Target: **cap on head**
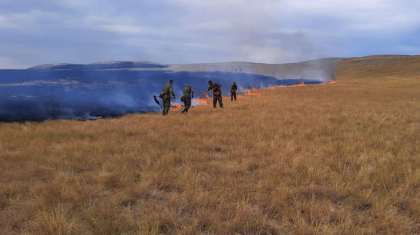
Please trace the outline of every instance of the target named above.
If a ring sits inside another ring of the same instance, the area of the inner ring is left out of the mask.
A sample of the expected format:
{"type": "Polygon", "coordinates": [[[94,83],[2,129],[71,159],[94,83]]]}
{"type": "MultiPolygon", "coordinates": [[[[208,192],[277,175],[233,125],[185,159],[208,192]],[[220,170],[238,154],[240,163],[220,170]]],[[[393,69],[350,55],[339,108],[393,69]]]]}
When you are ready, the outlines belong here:
{"type": "Polygon", "coordinates": [[[189,86],[189,84],[185,84],[185,86],[189,86]]]}
{"type": "Polygon", "coordinates": [[[233,82],[234,85],[236,85],[236,82],[233,82]]]}
{"type": "Polygon", "coordinates": [[[208,83],[212,83],[212,80],[208,80],[208,83]]]}
{"type": "Polygon", "coordinates": [[[170,79],[169,82],[172,83],[173,81],[174,80],[170,79]]]}

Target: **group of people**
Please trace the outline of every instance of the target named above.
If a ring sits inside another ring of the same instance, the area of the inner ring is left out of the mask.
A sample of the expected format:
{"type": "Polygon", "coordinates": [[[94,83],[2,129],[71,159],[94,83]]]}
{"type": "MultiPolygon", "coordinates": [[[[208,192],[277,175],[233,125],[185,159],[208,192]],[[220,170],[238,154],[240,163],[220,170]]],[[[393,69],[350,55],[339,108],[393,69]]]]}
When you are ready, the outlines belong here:
{"type": "MultiPolygon", "coordinates": [[[[163,101],[163,115],[167,115],[171,106],[171,95],[174,99],[178,99],[174,93],[172,85],[173,80],[169,80],[167,84],[163,88],[161,93],[159,96],[163,101]]],[[[213,90],[213,107],[216,108],[218,102],[221,109],[223,108],[223,104],[221,88],[222,87],[219,83],[215,83],[211,80],[208,81],[209,86],[207,90],[202,94],[201,93],[200,97],[209,92],[213,90]]],[[[191,101],[194,96],[194,91],[193,87],[188,84],[186,84],[184,88],[182,93],[181,100],[184,104],[184,109],[180,112],[184,113],[188,113],[188,111],[191,106],[191,101]]],[[[237,85],[234,81],[230,89],[231,101],[236,100],[237,85]]]]}

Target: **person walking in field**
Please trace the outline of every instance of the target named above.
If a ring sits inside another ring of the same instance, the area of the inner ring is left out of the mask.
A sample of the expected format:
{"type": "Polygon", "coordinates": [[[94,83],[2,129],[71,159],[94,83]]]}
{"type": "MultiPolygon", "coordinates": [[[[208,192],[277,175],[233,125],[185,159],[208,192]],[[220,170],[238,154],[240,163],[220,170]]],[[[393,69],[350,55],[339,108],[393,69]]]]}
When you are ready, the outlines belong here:
{"type": "Polygon", "coordinates": [[[182,94],[181,101],[183,101],[184,105],[184,108],[181,113],[188,113],[188,111],[191,106],[191,99],[194,98],[194,91],[193,87],[188,84],[186,84],[182,94]]]}
{"type": "Polygon", "coordinates": [[[232,84],[230,89],[231,97],[231,101],[235,100],[236,102],[236,96],[237,86],[236,82],[233,82],[233,86],[232,84]]]}
{"type": "Polygon", "coordinates": [[[222,94],[221,89],[222,86],[218,83],[213,83],[212,80],[210,80],[208,81],[209,87],[206,92],[202,93],[204,94],[210,92],[208,91],[213,91],[213,107],[216,108],[217,104],[218,101],[220,108],[223,108],[222,94]]]}
{"type": "Polygon", "coordinates": [[[167,84],[165,84],[159,97],[162,98],[163,102],[163,115],[167,115],[169,111],[171,104],[171,94],[175,100],[176,98],[176,97],[173,91],[173,87],[172,86],[173,80],[169,80],[167,84]]]}

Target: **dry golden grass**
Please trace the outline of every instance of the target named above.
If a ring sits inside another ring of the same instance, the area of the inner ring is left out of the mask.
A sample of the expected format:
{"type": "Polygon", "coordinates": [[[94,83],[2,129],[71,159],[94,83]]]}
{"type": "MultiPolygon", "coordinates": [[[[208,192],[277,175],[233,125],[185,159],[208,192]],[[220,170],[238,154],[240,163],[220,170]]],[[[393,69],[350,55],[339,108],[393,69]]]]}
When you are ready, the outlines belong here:
{"type": "Polygon", "coordinates": [[[76,121],[48,121],[41,123],[0,123],[0,234],[420,234],[420,73],[382,77],[364,74],[360,70],[357,76],[344,66],[338,73],[338,84],[283,88],[259,91],[263,96],[237,100],[236,104],[225,99],[225,110],[213,110],[211,106],[193,107],[187,116],[172,110],[166,118],[157,113],[142,115],[128,115],[121,118],[82,122],[76,121]]]}

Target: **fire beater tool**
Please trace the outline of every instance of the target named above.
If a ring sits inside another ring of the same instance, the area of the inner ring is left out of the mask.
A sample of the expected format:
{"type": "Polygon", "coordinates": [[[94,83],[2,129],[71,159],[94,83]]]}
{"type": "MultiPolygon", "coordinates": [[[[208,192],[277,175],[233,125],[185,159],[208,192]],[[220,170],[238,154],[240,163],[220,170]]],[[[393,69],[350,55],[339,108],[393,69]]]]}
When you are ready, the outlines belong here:
{"type": "MultiPolygon", "coordinates": [[[[156,94],[155,96],[154,94],[153,98],[156,104],[157,103],[159,106],[160,104],[159,99],[158,101],[156,94]]],[[[170,98],[172,99],[176,99],[176,97],[172,97],[174,98],[170,98]]]]}
{"type": "Polygon", "coordinates": [[[199,97],[200,98],[214,89],[213,87],[213,89],[203,92],[199,97]]]}
{"type": "Polygon", "coordinates": [[[159,102],[156,95],[153,96],[155,102],[159,105],[161,104],[159,102]]]}

